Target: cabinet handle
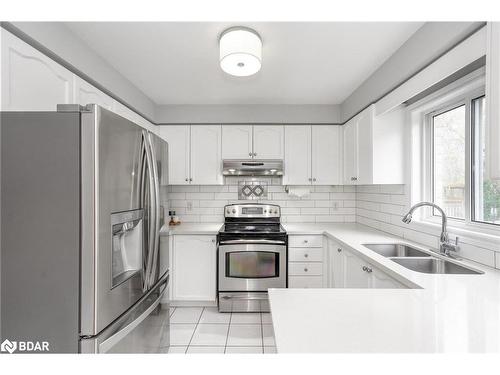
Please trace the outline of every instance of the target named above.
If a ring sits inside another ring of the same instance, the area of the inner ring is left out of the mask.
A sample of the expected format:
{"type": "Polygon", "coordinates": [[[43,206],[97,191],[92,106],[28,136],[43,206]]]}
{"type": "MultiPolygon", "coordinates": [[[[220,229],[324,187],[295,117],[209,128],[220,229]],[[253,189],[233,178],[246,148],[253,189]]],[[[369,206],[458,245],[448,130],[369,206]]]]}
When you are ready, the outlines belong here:
{"type": "Polygon", "coordinates": [[[189,178],[189,180],[191,183],[193,179],[191,178],[189,178]]]}
{"type": "Polygon", "coordinates": [[[189,182],[188,178],[185,178],[186,183],[188,180],[189,182]]]}
{"type": "Polygon", "coordinates": [[[312,179],[312,178],[308,178],[308,179],[311,183],[312,179]]]}
{"type": "Polygon", "coordinates": [[[304,272],[308,272],[308,268],[304,268],[304,272]]]}
{"type": "Polygon", "coordinates": [[[362,269],[363,271],[367,271],[367,267],[365,266],[363,266],[362,269]]]}
{"type": "Polygon", "coordinates": [[[247,155],[252,156],[252,153],[251,152],[247,155]]]}
{"type": "Polygon", "coordinates": [[[215,239],[212,239],[211,242],[214,243],[215,243],[215,239]]]}
{"type": "Polygon", "coordinates": [[[336,250],[340,253],[342,250],[343,249],[339,248],[336,250]]]}
{"type": "Polygon", "coordinates": [[[316,178],[313,178],[313,182],[317,181],[316,180],[316,178]]]}
{"type": "Polygon", "coordinates": [[[366,271],[369,273],[373,272],[372,271],[372,268],[368,267],[367,267],[366,271]]]}
{"type": "Polygon", "coordinates": [[[351,177],[351,181],[357,181],[357,177],[351,177]]]}
{"type": "Polygon", "coordinates": [[[303,257],[308,258],[308,254],[307,253],[303,255],[305,256],[303,257]]]}
{"type": "Polygon", "coordinates": [[[308,240],[304,240],[304,243],[308,243],[308,240]]]}
{"type": "Polygon", "coordinates": [[[257,153],[253,153],[254,158],[256,155],[257,157],[257,153]]]}

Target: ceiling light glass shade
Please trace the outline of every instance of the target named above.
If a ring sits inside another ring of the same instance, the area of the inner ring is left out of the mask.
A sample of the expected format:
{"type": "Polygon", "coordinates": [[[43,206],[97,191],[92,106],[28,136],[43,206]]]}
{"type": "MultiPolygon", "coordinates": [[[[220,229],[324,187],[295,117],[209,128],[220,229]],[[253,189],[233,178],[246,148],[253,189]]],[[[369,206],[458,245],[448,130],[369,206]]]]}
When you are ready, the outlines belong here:
{"type": "Polygon", "coordinates": [[[220,65],[223,71],[231,75],[238,76],[248,76],[256,73],[261,69],[262,53],[262,42],[258,34],[253,30],[245,28],[232,28],[225,31],[222,35],[219,42],[220,52],[220,65]]]}

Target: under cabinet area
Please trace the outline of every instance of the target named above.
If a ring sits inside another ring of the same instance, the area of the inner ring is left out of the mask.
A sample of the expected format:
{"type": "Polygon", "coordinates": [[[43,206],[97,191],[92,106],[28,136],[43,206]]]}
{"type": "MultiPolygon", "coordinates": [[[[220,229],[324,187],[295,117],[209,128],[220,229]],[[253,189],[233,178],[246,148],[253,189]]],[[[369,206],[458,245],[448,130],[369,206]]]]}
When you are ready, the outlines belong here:
{"type": "Polygon", "coordinates": [[[216,301],[216,239],[215,235],[175,235],[170,237],[170,257],[171,289],[170,298],[173,305],[177,303],[191,303],[195,305],[215,305],[216,301]]]}

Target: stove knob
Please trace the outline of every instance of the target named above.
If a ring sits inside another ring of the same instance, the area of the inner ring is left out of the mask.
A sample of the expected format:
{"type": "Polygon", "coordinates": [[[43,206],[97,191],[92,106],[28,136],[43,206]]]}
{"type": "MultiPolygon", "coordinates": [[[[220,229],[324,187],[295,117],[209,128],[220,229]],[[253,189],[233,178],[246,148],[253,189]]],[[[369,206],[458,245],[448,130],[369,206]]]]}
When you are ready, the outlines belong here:
{"type": "Polygon", "coordinates": [[[236,210],[234,209],[232,209],[232,213],[235,214],[236,212],[236,210]]]}
{"type": "Polygon", "coordinates": [[[227,209],[226,213],[227,211],[227,214],[230,214],[231,210],[230,212],[230,209],[227,209]]]}
{"type": "Polygon", "coordinates": [[[264,209],[264,213],[267,213],[267,211],[268,210],[264,209]]]}

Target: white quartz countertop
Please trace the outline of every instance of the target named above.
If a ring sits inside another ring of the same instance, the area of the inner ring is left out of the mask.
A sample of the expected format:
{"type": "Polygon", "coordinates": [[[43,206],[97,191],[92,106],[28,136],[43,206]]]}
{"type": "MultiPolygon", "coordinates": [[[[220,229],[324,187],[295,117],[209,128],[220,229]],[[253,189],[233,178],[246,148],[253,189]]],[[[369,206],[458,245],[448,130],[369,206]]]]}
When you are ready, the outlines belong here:
{"type": "Polygon", "coordinates": [[[181,223],[180,225],[172,226],[165,225],[161,228],[160,232],[160,236],[177,235],[216,235],[219,231],[223,224],[221,223],[181,223]]]}
{"type": "Polygon", "coordinates": [[[289,234],[326,234],[341,245],[350,247],[356,254],[413,289],[273,289],[269,291],[272,317],[278,353],[353,352],[403,353],[410,352],[500,352],[500,271],[467,261],[462,261],[468,266],[486,272],[481,275],[439,275],[414,272],[364,247],[362,243],[408,243],[424,249],[429,248],[358,224],[283,224],[289,234]]]}

